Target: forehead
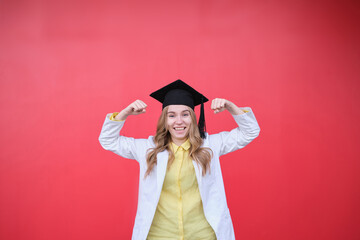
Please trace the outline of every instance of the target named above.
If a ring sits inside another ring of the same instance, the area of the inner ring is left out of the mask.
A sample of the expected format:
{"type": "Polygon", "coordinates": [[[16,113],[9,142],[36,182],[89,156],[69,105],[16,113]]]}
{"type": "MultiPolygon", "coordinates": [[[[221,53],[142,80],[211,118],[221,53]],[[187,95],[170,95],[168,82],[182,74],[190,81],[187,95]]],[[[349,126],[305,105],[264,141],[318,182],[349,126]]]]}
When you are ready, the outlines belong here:
{"type": "Polygon", "coordinates": [[[169,105],[168,110],[168,112],[180,112],[184,111],[189,110],[189,107],[185,105],[169,105]]]}

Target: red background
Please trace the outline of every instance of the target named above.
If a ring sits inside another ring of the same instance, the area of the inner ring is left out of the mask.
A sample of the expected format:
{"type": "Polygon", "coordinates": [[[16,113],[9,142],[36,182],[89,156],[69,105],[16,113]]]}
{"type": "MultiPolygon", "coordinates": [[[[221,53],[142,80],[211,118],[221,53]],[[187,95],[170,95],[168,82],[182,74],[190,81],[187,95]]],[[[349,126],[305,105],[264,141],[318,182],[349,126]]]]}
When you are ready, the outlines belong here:
{"type": "MultiPolygon", "coordinates": [[[[222,167],[227,196],[237,239],[252,240],[305,240],[350,240],[360,238],[359,115],[360,31],[360,7],[358,1],[283,1],[279,0],[207,1],[203,0],[169,1],[89,1],[1,0],[0,5],[0,100],[1,107],[0,166],[0,240],[24,239],[31,240],[130,239],[137,206],[138,166],[135,161],[126,160],[102,149],[97,139],[106,113],[120,110],[136,99],[141,99],[149,105],[147,114],[129,118],[123,131],[127,136],[146,137],[154,132],[161,105],[147,95],[154,90],[180,77],[210,98],[225,97],[240,106],[251,106],[262,129],[259,137],[244,149],[222,157],[222,167]]],[[[205,106],[207,124],[209,133],[232,129],[236,125],[228,113],[213,115],[208,102],[205,106]]]]}

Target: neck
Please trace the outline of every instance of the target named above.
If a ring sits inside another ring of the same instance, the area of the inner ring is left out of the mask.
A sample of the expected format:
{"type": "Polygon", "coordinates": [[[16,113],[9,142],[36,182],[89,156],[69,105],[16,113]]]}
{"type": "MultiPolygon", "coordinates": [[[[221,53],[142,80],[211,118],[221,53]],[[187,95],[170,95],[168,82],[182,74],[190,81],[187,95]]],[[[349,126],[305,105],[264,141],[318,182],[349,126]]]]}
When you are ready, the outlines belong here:
{"type": "Polygon", "coordinates": [[[185,142],[186,142],[187,139],[172,139],[172,142],[178,146],[180,146],[185,142]]]}

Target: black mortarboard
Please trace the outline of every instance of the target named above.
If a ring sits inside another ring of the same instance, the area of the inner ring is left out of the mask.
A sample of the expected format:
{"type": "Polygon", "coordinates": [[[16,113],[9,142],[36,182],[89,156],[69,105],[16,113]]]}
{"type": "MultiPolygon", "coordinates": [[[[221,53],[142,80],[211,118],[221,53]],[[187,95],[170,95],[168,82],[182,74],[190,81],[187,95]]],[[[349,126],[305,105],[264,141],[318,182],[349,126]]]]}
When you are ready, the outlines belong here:
{"type": "Polygon", "coordinates": [[[200,93],[184,82],[179,79],[175,81],[154,92],[149,95],[154,98],[163,104],[162,109],[169,105],[185,105],[193,108],[201,103],[201,107],[198,125],[201,137],[205,139],[205,130],[206,132],[204,109],[204,103],[209,100],[200,93]]]}

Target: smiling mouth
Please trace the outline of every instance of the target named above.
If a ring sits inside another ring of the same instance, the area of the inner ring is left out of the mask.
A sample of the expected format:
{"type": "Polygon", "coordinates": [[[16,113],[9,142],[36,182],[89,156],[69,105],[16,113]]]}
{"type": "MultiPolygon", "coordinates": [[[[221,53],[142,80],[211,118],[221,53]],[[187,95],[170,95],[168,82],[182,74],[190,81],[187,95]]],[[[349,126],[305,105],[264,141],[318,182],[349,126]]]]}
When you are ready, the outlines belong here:
{"type": "Polygon", "coordinates": [[[180,131],[185,130],[186,127],[180,127],[182,128],[178,127],[173,128],[177,131],[180,131]]]}

